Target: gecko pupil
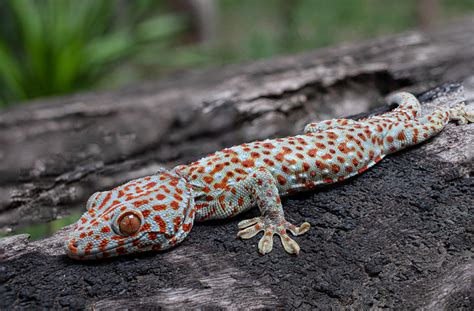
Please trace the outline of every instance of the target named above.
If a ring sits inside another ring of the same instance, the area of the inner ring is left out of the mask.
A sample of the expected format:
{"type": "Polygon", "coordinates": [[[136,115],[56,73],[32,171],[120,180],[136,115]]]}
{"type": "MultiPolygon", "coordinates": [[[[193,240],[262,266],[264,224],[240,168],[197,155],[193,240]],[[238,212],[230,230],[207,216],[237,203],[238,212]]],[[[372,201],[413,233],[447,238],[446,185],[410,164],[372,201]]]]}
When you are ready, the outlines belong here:
{"type": "Polygon", "coordinates": [[[122,216],[119,220],[119,228],[121,233],[125,235],[131,235],[135,233],[139,230],[141,226],[141,222],[140,218],[136,215],[132,213],[127,213],[122,216]]]}

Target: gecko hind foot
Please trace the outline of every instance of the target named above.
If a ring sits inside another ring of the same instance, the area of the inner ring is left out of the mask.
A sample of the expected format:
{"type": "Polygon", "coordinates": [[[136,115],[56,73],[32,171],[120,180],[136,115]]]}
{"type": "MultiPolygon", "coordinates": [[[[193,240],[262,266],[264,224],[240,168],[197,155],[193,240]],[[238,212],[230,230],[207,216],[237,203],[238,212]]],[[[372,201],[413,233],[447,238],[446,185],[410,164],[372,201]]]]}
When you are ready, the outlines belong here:
{"type": "Polygon", "coordinates": [[[474,123],[474,114],[467,111],[466,112],[466,108],[465,104],[461,104],[459,105],[454,107],[450,109],[450,120],[458,121],[457,122],[457,123],[462,125],[463,124],[474,123]]]}
{"type": "Polygon", "coordinates": [[[241,221],[238,225],[239,229],[242,229],[238,232],[237,236],[243,239],[250,239],[263,230],[264,234],[260,240],[258,246],[259,251],[262,255],[271,252],[273,245],[273,237],[276,233],[281,239],[282,244],[285,250],[290,254],[299,254],[300,248],[296,242],[287,235],[287,230],[291,232],[295,236],[303,234],[310,229],[310,223],[305,222],[298,227],[285,220],[282,216],[277,219],[272,219],[261,216],[241,221]]]}

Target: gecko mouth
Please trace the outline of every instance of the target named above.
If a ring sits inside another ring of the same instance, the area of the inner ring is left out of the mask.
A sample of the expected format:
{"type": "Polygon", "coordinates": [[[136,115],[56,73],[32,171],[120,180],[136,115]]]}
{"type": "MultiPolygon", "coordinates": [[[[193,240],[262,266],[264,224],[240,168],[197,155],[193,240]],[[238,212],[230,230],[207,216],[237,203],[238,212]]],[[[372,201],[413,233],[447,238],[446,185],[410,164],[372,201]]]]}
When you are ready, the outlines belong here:
{"type": "MultiPolygon", "coordinates": [[[[74,238],[68,239],[64,245],[64,248],[67,256],[74,259],[84,260],[101,258],[112,257],[119,255],[118,253],[114,252],[110,252],[120,247],[127,249],[127,246],[130,246],[134,242],[141,239],[147,233],[145,232],[140,235],[141,236],[137,236],[133,239],[129,239],[122,244],[113,244],[105,248],[101,249],[92,249],[86,253],[84,249],[74,238]],[[104,253],[108,253],[109,256],[99,256],[104,253]]],[[[129,251],[126,252],[129,253],[129,251]]]]}

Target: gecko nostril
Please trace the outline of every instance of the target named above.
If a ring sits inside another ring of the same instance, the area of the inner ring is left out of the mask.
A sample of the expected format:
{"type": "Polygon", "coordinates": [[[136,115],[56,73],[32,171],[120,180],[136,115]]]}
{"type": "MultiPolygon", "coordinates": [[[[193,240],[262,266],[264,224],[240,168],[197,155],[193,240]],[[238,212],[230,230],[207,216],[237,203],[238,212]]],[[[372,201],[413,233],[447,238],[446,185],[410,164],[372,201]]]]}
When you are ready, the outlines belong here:
{"type": "Polygon", "coordinates": [[[75,249],[76,248],[78,247],[78,242],[73,242],[72,245],[75,249]]]}

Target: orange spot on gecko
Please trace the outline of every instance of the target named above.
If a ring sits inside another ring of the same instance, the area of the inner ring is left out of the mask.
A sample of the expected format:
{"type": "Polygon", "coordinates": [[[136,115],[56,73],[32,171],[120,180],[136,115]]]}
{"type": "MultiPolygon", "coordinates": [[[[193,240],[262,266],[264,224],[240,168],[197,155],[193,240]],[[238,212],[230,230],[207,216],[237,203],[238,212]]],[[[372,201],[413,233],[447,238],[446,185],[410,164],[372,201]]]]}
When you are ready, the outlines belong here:
{"type": "Polygon", "coordinates": [[[166,205],[162,204],[158,204],[160,205],[155,205],[151,207],[156,211],[159,211],[166,210],[167,206],[166,208],[166,205]]]}
{"type": "Polygon", "coordinates": [[[271,160],[266,158],[262,160],[264,161],[263,162],[267,164],[269,166],[273,166],[276,164],[271,160]]]}
{"type": "Polygon", "coordinates": [[[341,143],[338,147],[338,148],[342,153],[346,154],[350,152],[350,150],[345,143],[341,143]]]}
{"type": "Polygon", "coordinates": [[[210,176],[206,176],[204,177],[203,178],[204,182],[208,183],[209,184],[213,182],[214,180],[214,178],[210,176]]]}
{"type": "Polygon", "coordinates": [[[372,150],[370,150],[369,153],[369,159],[370,159],[374,158],[375,154],[376,153],[372,150]]]}
{"type": "Polygon", "coordinates": [[[338,137],[335,133],[331,132],[327,132],[327,137],[332,140],[336,140],[338,137]]]}
{"type": "Polygon", "coordinates": [[[192,224],[184,224],[182,225],[183,231],[188,232],[191,230],[192,226],[192,224]]]}
{"type": "Polygon", "coordinates": [[[86,246],[84,250],[85,255],[86,254],[89,254],[91,249],[93,248],[93,243],[91,242],[89,242],[86,246]]]}
{"type": "Polygon", "coordinates": [[[144,186],[144,187],[148,189],[152,188],[152,187],[156,186],[157,183],[155,182],[151,182],[147,184],[144,186]]]}
{"type": "Polygon", "coordinates": [[[325,160],[333,159],[331,158],[333,157],[329,154],[324,154],[321,158],[325,160]]]}
{"type": "Polygon", "coordinates": [[[398,133],[397,138],[397,139],[401,141],[405,141],[406,139],[405,133],[402,131],[398,133]]]}
{"type": "Polygon", "coordinates": [[[174,231],[177,232],[178,232],[180,223],[181,223],[181,218],[179,217],[177,217],[173,219],[174,227],[174,231]]]}
{"type": "Polygon", "coordinates": [[[109,242],[109,240],[108,239],[104,239],[100,242],[99,246],[99,250],[102,251],[104,251],[106,248],[109,242]]]}
{"type": "Polygon", "coordinates": [[[285,185],[287,181],[286,180],[282,175],[277,175],[277,179],[280,185],[285,185]]]}
{"type": "Polygon", "coordinates": [[[141,201],[137,201],[133,202],[134,207],[138,208],[139,207],[142,205],[143,205],[148,203],[148,200],[139,200],[141,201]]]}
{"type": "Polygon", "coordinates": [[[101,209],[107,204],[111,197],[111,193],[109,192],[108,192],[102,203],[98,208],[99,210],[101,209]]]}
{"type": "Polygon", "coordinates": [[[255,167],[254,166],[254,161],[249,159],[250,160],[246,160],[242,162],[242,165],[247,168],[255,167]]]}
{"type": "Polygon", "coordinates": [[[280,162],[282,162],[284,159],[284,154],[282,153],[278,153],[275,157],[276,160],[280,162]]]}
{"type": "Polygon", "coordinates": [[[306,162],[303,162],[303,169],[304,171],[308,171],[310,168],[310,164],[306,162]]]}
{"type": "Polygon", "coordinates": [[[292,153],[292,149],[288,147],[285,146],[283,147],[282,148],[284,154],[288,154],[292,153]]]}
{"type": "Polygon", "coordinates": [[[317,153],[317,149],[312,149],[308,151],[307,154],[311,157],[315,157],[316,153],[317,153]]]}
{"type": "Polygon", "coordinates": [[[172,201],[170,204],[171,208],[175,209],[173,210],[178,210],[179,208],[179,203],[176,201],[172,201]]]}
{"type": "Polygon", "coordinates": [[[317,167],[321,170],[325,168],[326,166],[324,163],[318,160],[316,160],[315,163],[317,167]]]}
{"type": "Polygon", "coordinates": [[[164,233],[166,230],[166,224],[164,220],[158,215],[155,215],[153,219],[156,222],[159,227],[159,231],[160,233],[164,233]]]}

